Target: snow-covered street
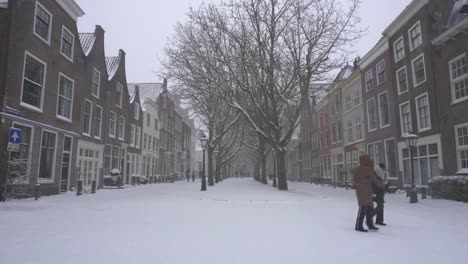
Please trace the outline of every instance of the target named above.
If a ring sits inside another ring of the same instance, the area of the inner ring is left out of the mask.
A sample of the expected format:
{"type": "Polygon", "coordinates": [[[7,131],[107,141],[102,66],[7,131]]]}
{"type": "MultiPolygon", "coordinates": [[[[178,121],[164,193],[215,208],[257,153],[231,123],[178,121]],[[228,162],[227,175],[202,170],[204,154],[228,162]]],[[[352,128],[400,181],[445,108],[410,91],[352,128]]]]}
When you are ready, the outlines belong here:
{"type": "Polygon", "coordinates": [[[403,194],[386,195],[386,226],[377,232],[361,233],[353,231],[357,208],[354,191],[317,186],[305,183],[290,183],[290,192],[281,192],[248,179],[230,179],[205,192],[199,192],[199,182],[145,185],[118,190],[114,189],[102,190],[96,194],[77,197],[72,193],[42,198],[38,203],[31,200],[9,201],[0,205],[0,263],[10,264],[25,263],[37,264],[70,263],[174,263],[178,264],[199,263],[282,263],[380,263],[409,263],[416,264],[465,263],[468,258],[468,204],[449,201],[428,199],[411,205],[403,194]]]}

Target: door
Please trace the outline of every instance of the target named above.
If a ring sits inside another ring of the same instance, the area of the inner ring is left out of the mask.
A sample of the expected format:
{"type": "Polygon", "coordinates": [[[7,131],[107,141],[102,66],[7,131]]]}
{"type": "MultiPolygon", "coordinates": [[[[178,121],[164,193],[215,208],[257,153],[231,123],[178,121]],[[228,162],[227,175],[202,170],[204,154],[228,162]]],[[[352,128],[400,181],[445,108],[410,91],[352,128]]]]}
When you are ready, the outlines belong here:
{"type": "Polygon", "coordinates": [[[66,192],[68,188],[69,178],[70,173],[71,151],[72,142],[72,138],[64,135],[63,152],[61,170],[60,192],[66,192]]]}

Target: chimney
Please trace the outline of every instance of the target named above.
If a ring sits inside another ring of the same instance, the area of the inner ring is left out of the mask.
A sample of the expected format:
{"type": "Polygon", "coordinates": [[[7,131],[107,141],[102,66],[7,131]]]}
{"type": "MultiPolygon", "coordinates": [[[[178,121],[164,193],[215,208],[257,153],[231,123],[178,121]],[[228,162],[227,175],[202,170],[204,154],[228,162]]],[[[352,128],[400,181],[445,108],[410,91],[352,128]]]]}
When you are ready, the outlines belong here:
{"type": "Polygon", "coordinates": [[[162,84],[163,88],[163,92],[166,92],[167,94],[167,78],[163,78],[163,86],[162,84]]]}
{"type": "Polygon", "coordinates": [[[356,57],[354,61],[353,66],[355,69],[358,68],[359,60],[360,62],[360,57],[358,57],[360,56],[356,57]]]}

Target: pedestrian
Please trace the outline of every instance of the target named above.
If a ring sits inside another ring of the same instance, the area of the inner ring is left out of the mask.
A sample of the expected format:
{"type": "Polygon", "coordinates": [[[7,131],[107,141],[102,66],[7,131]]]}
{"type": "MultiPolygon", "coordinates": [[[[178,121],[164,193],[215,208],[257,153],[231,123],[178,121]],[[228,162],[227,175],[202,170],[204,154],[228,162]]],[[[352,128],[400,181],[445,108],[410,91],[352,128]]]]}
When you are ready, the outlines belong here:
{"type": "Polygon", "coordinates": [[[190,169],[187,169],[186,172],[186,177],[188,183],[190,179],[190,169]]]}
{"type": "Polygon", "coordinates": [[[195,173],[193,170],[191,174],[192,178],[192,182],[196,181],[195,180],[195,173]]]}
{"type": "MultiPolygon", "coordinates": [[[[374,215],[376,215],[376,222],[375,220],[376,225],[387,226],[384,222],[384,195],[385,191],[373,183],[372,185],[373,191],[373,201],[377,204],[375,209],[374,211],[374,215]]],[[[385,170],[386,168],[384,163],[379,163],[379,165],[374,168],[374,172],[379,181],[383,184],[383,180],[385,177],[385,170]]]]}
{"type": "Polygon", "coordinates": [[[371,183],[375,183],[377,187],[384,189],[384,185],[378,180],[373,171],[373,162],[367,154],[360,155],[360,165],[355,170],[353,174],[353,179],[355,184],[355,188],[359,209],[357,218],[355,226],[355,231],[366,232],[369,230],[364,229],[363,224],[364,218],[366,218],[366,223],[370,231],[371,230],[378,230],[378,228],[374,226],[372,214],[373,214],[373,204],[372,195],[373,193],[371,183]]]}

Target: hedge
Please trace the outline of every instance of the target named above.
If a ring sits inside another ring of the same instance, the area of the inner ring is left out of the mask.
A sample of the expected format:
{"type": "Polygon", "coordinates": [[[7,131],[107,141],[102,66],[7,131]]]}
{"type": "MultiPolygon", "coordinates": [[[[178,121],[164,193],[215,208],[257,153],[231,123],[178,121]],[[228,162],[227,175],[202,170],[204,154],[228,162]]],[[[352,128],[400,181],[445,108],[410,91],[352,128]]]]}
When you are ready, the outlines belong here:
{"type": "Polygon", "coordinates": [[[468,176],[438,176],[433,178],[429,184],[433,198],[439,198],[453,200],[457,201],[468,202],[468,176]]]}

